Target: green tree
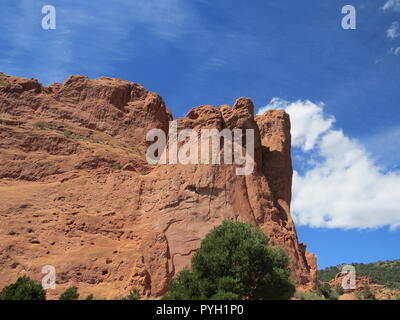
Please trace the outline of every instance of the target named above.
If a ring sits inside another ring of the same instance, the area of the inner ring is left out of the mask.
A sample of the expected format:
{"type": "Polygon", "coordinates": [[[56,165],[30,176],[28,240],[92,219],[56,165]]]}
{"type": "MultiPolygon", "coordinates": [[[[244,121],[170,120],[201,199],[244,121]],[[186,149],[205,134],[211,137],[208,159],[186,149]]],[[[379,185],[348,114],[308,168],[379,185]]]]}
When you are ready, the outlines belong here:
{"type": "Polygon", "coordinates": [[[250,299],[288,299],[292,297],[295,291],[295,286],[290,279],[290,271],[288,267],[288,258],[282,249],[267,247],[268,240],[261,230],[255,229],[249,224],[226,221],[209,233],[202,242],[200,247],[192,258],[191,270],[185,269],[180,272],[170,285],[169,291],[162,299],[171,300],[222,299],[227,300],[250,299]]]}
{"type": "Polygon", "coordinates": [[[67,289],[60,295],[59,300],[78,300],[79,296],[78,289],[77,287],[71,287],[67,289]]]}
{"type": "Polygon", "coordinates": [[[46,300],[46,293],[41,284],[32,280],[28,276],[23,276],[18,278],[16,282],[10,285],[5,287],[0,293],[0,300],[46,300]]]}

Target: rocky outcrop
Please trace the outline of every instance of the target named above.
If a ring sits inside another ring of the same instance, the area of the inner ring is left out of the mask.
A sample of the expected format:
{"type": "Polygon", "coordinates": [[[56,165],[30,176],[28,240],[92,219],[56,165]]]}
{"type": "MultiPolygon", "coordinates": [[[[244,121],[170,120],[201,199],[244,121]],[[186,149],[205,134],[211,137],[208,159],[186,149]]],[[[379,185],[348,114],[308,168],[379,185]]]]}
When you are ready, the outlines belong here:
{"type": "Polygon", "coordinates": [[[293,278],[303,290],[313,290],[317,286],[315,257],[306,251],[306,246],[299,243],[290,211],[292,171],[290,152],[290,119],[284,111],[269,111],[260,116],[254,116],[254,104],[247,98],[239,98],[232,108],[226,105],[220,107],[202,106],[191,109],[185,118],[177,119],[178,128],[190,128],[196,131],[207,128],[224,129],[255,129],[255,169],[252,175],[238,176],[235,172],[235,165],[149,165],[145,159],[147,144],[145,136],[150,129],[158,128],[168,132],[169,121],[173,119],[161,97],[136,84],[119,79],[101,78],[94,80],[81,76],[72,76],[64,83],[43,87],[37,81],[18,78],[0,74],[0,198],[0,287],[14,281],[19,275],[26,274],[37,280],[42,278],[41,267],[52,264],[57,270],[57,290],[49,290],[48,295],[55,298],[66,286],[77,285],[82,295],[91,293],[99,297],[110,298],[124,295],[133,287],[139,288],[143,295],[156,297],[165,293],[169,282],[178,271],[189,265],[191,257],[206,234],[225,219],[247,222],[259,227],[269,236],[271,246],[283,246],[288,255],[293,278]]]}
{"type": "MultiPolygon", "coordinates": [[[[354,289],[348,289],[344,286],[347,289],[343,289],[343,294],[339,298],[339,300],[360,300],[365,299],[364,295],[367,290],[373,295],[376,300],[396,300],[399,296],[400,293],[399,290],[391,289],[383,285],[377,284],[372,278],[365,276],[356,276],[355,278],[354,289]]],[[[343,288],[343,284],[349,283],[348,273],[344,272],[336,274],[335,278],[328,282],[329,286],[334,290],[338,288],[343,288]]]]}

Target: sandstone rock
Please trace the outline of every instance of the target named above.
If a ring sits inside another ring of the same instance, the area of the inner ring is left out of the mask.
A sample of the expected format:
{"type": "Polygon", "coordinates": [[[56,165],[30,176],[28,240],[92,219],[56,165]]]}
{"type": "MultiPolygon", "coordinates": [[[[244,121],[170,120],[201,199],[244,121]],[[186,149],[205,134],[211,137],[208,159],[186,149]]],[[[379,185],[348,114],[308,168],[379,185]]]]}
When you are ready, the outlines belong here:
{"type": "MultiPolygon", "coordinates": [[[[376,300],[396,300],[399,295],[399,290],[391,289],[388,288],[383,285],[377,284],[372,278],[365,276],[356,276],[355,289],[344,289],[344,294],[339,297],[339,300],[356,300],[362,297],[363,292],[367,289],[371,291],[375,297],[376,300]]],[[[342,287],[342,283],[347,273],[338,273],[335,278],[328,282],[329,286],[333,289],[340,287],[342,287]]]]}
{"type": "Polygon", "coordinates": [[[55,291],[49,290],[48,295],[54,298],[68,286],[77,285],[82,296],[93,293],[95,297],[112,298],[125,295],[136,286],[144,296],[158,297],[164,294],[169,282],[178,271],[190,264],[191,257],[206,234],[225,219],[247,222],[259,227],[269,236],[271,245],[284,247],[288,255],[293,278],[303,290],[315,290],[317,285],[315,257],[306,251],[306,246],[299,243],[290,211],[292,170],[290,154],[290,119],[284,111],[268,111],[264,115],[254,117],[254,104],[247,98],[239,98],[231,109],[228,105],[218,107],[202,106],[191,109],[185,118],[176,119],[179,128],[254,129],[255,133],[255,172],[247,176],[236,176],[234,165],[148,165],[145,159],[146,142],[145,137],[149,129],[159,128],[168,133],[169,122],[172,118],[161,97],[137,84],[120,79],[102,78],[91,80],[83,76],[71,76],[64,83],[43,87],[37,81],[18,78],[0,74],[0,191],[0,288],[15,280],[24,273],[37,280],[42,279],[41,268],[45,265],[56,266],[58,287],[55,291]],[[31,233],[25,233],[27,227],[32,229],[31,233]]]}

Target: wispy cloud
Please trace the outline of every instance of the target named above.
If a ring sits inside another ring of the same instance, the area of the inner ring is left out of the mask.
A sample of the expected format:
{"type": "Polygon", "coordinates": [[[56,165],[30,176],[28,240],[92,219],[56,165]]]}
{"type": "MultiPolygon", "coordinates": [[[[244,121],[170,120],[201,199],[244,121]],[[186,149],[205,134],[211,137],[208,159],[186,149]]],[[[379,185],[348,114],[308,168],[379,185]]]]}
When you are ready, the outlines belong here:
{"type": "MultiPolygon", "coordinates": [[[[301,149],[303,154],[302,161],[308,161],[311,167],[303,173],[294,172],[294,181],[292,209],[297,223],[314,227],[340,228],[347,229],[357,228],[362,229],[389,226],[393,229],[400,227],[400,173],[396,171],[389,171],[376,165],[372,157],[359,142],[345,135],[343,130],[333,128],[334,118],[324,113],[324,104],[316,104],[310,101],[298,101],[291,103],[283,102],[278,104],[276,97],[271,104],[261,109],[261,112],[269,108],[284,105],[284,109],[290,114],[292,125],[292,132],[293,146],[301,149]]],[[[393,130],[391,135],[396,135],[396,140],[400,139],[400,130],[393,130]]]]}
{"type": "Polygon", "coordinates": [[[250,58],[251,56],[256,55],[257,51],[264,50],[269,50],[265,44],[261,43],[253,36],[246,33],[234,32],[229,32],[224,34],[216,33],[210,30],[206,31],[207,43],[206,49],[206,53],[203,60],[199,64],[198,70],[200,73],[207,72],[226,67],[227,66],[232,70],[238,69],[242,66],[243,62],[250,58]]]}
{"type": "Polygon", "coordinates": [[[383,5],[382,9],[385,11],[388,10],[392,10],[398,12],[400,12],[400,0],[389,0],[383,5]]]}
{"type": "Polygon", "coordinates": [[[399,29],[399,22],[396,21],[391,24],[391,26],[386,30],[387,38],[394,39],[400,36],[399,29]]]}
{"type": "Polygon", "coordinates": [[[389,51],[390,54],[392,54],[396,55],[400,54],[400,47],[392,47],[389,51]]]}
{"type": "Polygon", "coordinates": [[[179,41],[186,37],[197,28],[197,18],[195,8],[191,2],[183,0],[141,0],[129,1],[119,0],[109,1],[105,0],[89,1],[67,0],[58,0],[54,5],[57,11],[57,30],[42,30],[41,25],[42,16],[41,9],[48,1],[21,0],[17,2],[1,1],[0,10],[8,13],[4,15],[3,27],[0,37],[2,52],[0,56],[0,70],[17,75],[25,74],[27,69],[31,75],[39,78],[46,83],[63,80],[66,75],[73,73],[85,73],[89,76],[97,71],[102,74],[112,71],[112,61],[120,61],[126,59],[132,59],[140,48],[142,42],[150,38],[155,46],[179,41]]]}

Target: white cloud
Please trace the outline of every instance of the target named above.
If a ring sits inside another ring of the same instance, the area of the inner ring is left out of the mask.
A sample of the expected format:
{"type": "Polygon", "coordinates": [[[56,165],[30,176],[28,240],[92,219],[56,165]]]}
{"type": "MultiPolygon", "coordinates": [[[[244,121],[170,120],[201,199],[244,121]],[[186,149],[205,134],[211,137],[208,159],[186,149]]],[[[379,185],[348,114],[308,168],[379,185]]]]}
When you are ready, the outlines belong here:
{"type": "MultiPolygon", "coordinates": [[[[315,104],[309,101],[299,101],[286,104],[283,108],[290,114],[295,147],[300,147],[309,157],[311,153],[317,154],[319,160],[315,160],[312,168],[302,174],[294,172],[292,211],[296,222],[300,225],[307,225],[313,227],[321,227],[350,229],[355,228],[362,229],[389,226],[393,229],[400,227],[400,174],[396,172],[385,172],[375,164],[370,155],[361,144],[345,135],[342,130],[332,128],[334,118],[324,114],[322,104],[315,104]]],[[[277,98],[272,103],[277,105],[277,98]]]]}
{"type": "Polygon", "coordinates": [[[399,31],[399,22],[395,21],[396,22],[393,22],[391,26],[387,29],[386,34],[387,34],[387,38],[394,39],[400,36],[399,31]]]}
{"type": "Polygon", "coordinates": [[[391,48],[389,52],[392,54],[396,55],[400,54],[400,47],[394,47],[392,48],[391,48]]]}
{"type": "Polygon", "coordinates": [[[281,108],[285,107],[286,111],[291,115],[292,129],[292,144],[296,147],[301,147],[303,151],[308,151],[314,148],[318,138],[324,133],[330,129],[335,120],[333,116],[325,117],[323,113],[323,104],[315,104],[309,101],[299,101],[289,104],[288,102],[278,98],[273,98],[269,104],[259,110],[259,114],[261,114],[268,110],[281,108]]]}
{"type": "Polygon", "coordinates": [[[384,11],[388,10],[392,10],[398,12],[400,12],[400,0],[388,0],[384,5],[382,8],[384,11]]]}

